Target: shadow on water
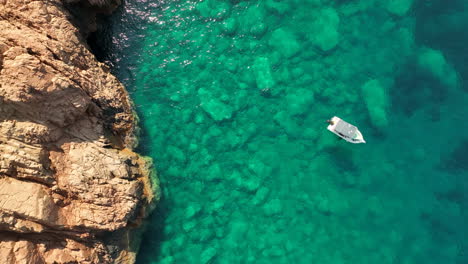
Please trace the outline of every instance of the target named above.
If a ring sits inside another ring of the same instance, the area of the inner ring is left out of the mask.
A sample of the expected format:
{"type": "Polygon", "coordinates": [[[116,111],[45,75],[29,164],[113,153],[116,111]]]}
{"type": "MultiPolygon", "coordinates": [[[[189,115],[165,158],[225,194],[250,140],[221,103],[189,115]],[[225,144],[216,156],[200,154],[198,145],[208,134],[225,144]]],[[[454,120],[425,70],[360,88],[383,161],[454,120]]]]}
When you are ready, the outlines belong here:
{"type": "MultiPolygon", "coordinates": [[[[420,45],[441,51],[446,59],[454,68],[458,75],[462,89],[460,96],[468,91],[468,85],[465,80],[468,76],[468,49],[466,43],[468,43],[468,2],[464,0],[454,0],[449,2],[445,0],[428,0],[424,1],[417,1],[414,9],[416,16],[415,40],[420,45]]],[[[468,204],[467,192],[468,188],[468,182],[465,177],[468,170],[468,140],[464,139],[445,157],[443,157],[437,167],[445,181],[455,183],[453,188],[434,194],[438,201],[449,201],[460,208],[466,208],[468,204]]],[[[464,226],[466,221],[466,213],[461,213],[462,217],[452,217],[448,214],[443,217],[436,218],[428,214],[422,216],[430,226],[434,237],[442,241],[456,240],[459,251],[455,263],[468,263],[468,243],[466,239],[467,231],[460,227],[464,226]]],[[[438,91],[436,83],[432,84],[435,89],[432,96],[421,98],[421,102],[428,99],[432,99],[431,105],[438,99],[443,101],[445,91],[438,91]]],[[[417,100],[410,102],[406,100],[406,106],[412,107],[417,100]]],[[[407,84],[402,86],[409,92],[411,85],[407,84]]],[[[404,77],[399,80],[404,82],[404,77]]]]}
{"type": "MultiPolygon", "coordinates": [[[[436,106],[442,103],[447,98],[448,94],[447,88],[438,79],[426,72],[421,71],[415,61],[415,59],[404,66],[400,74],[395,81],[395,85],[398,89],[398,92],[394,93],[392,99],[392,103],[393,111],[402,111],[405,115],[409,117],[416,111],[429,105],[436,106]]],[[[438,109],[434,108],[431,111],[432,120],[435,121],[439,119],[438,109]]]]}
{"type": "MultiPolygon", "coordinates": [[[[464,80],[463,76],[468,76],[468,66],[465,61],[468,61],[468,55],[466,43],[468,42],[468,2],[461,0],[457,0],[451,1],[449,5],[443,0],[430,0],[428,1],[416,1],[414,9],[416,16],[415,39],[417,46],[422,46],[437,50],[440,50],[449,63],[452,64],[459,77],[460,84],[463,90],[468,92],[468,85],[464,80]]],[[[395,81],[395,87],[398,87],[398,92],[393,94],[392,103],[393,110],[397,112],[403,112],[408,118],[415,112],[429,105],[433,106],[428,113],[432,120],[437,122],[440,118],[440,111],[437,106],[443,104],[449,95],[448,87],[440,80],[428,73],[423,71],[418,67],[417,58],[415,57],[410,59],[406,65],[401,69],[400,74],[395,81]]]]}
{"type": "MultiPolygon", "coordinates": [[[[164,192],[161,191],[161,198],[157,205],[156,209],[151,214],[146,221],[149,223],[146,230],[145,230],[141,244],[140,251],[137,255],[137,259],[136,263],[147,263],[150,261],[147,256],[160,256],[161,245],[162,241],[165,241],[164,233],[164,229],[167,216],[171,207],[165,198],[164,192]]],[[[150,146],[152,141],[145,124],[144,116],[137,109],[137,113],[140,118],[140,126],[141,130],[139,136],[139,141],[140,143],[136,150],[136,152],[146,156],[150,156],[153,158],[150,152],[151,150],[150,146]]],[[[160,186],[161,190],[164,190],[164,181],[160,181],[160,186]]],[[[151,261],[155,261],[152,258],[151,261]]]]}
{"type": "MultiPolygon", "coordinates": [[[[112,55],[115,50],[113,46],[112,39],[113,34],[114,36],[114,27],[110,26],[113,22],[113,16],[111,17],[102,14],[98,14],[96,18],[97,24],[97,31],[89,33],[86,40],[89,47],[96,58],[99,62],[103,62],[112,67],[112,63],[113,57],[112,55]]],[[[121,15],[123,11],[123,6],[119,6],[115,12],[115,16],[121,15]]]]}
{"type": "Polygon", "coordinates": [[[468,147],[468,139],[467,139],[460,144],[444,162],[443,160],[442,168],[457,173],[461,171],[468,171],[468,153],[467,155],[468,147]]]}
{"type": "MultiPolygon", "coordinates": [[[[353,161],[353,156],[354,154],[351,148],[349,148],[349,146],[342,147],[344,146],[335,146],[324,149],[324,152],[330,155],[333,159],[335,164],[340,170],[347,171],[356,171],[357,169],[353,161]]],[[[340,140],[340,142],[345,140],[340,140]]]]}
{"type": "MultiPolygon", "coordinates": [[[[110,16],[98,16],[98,30],[90,34],[87,40],[90,48],[98,60],[105,63],[110,67],[112,72],[126,87],[128,91],[132,92],[135,88],[133,86],[135,79],[133,70],[138,62],[138,48],[142,42],[142,28],[137,28],[136,25],[144,25],[149,12],[145,9],[146,5],[135,6],[139,4],[131,1],[126,1],[110,16]],[[125,32],[126,35],[120,39],[115,39],[116,33],[125,32]],[[130,47],[133,52],[129,52],[130,47]],[[146,10],[138,10],[142,8],[146,10]],[[138,15],[133,14],[134,11],[138,15]]],[[[137,256],[137,263],[147,263],[151,261],[144,256],[159,256],[162,241],[164,241],[164,229],[166,218],[170,208],[163,193],[156,209],[152,213],[147,220],[149,224],[143,236],[139,253],[137,256]]],[[[142,109],[136,108],[140,120],[139,124],[141,128],[139,138],[140,143],[136,150],[139,154],[151,156],[150,147],[152,141],[144,125],[145,121],[141,113],[142,109]]],[[[162,181],[160,188],[164,188],[162,181]]]]}
{"type": "Polygon", "coordinates": [[[92,52],[95,56],[97,60],[101,62],[105,62],[109,60],[109,57],[107,56],[108,52],[106,52],[106,48],[102,44],[103,42],[107,43],[111,43],[111,41],[102,39],[100,38],[102,37],[106,38],[113,34],[111,33],[113,32],[107,32],[110,31],[104,28],[102,32],[100,31],[94,32],[90,34],[87,40],[87,42],[92,52]]]}
{"type": "Polygon", "coordinates": [[[145,231],[141,244],[140,250],[137,255],[137,259],[136,263],[148,263],[151,261],[155,261],[154,256],[160,256],[161,246],[162,242],[168,239],[164,237],[164,228],[166,220],[166,216],[168,215],[170,208],[167,204],[164,198],[164,195],[162,195],[161,199],[157,206],[157,207],[147,220],[150,223],[145,231]]]}

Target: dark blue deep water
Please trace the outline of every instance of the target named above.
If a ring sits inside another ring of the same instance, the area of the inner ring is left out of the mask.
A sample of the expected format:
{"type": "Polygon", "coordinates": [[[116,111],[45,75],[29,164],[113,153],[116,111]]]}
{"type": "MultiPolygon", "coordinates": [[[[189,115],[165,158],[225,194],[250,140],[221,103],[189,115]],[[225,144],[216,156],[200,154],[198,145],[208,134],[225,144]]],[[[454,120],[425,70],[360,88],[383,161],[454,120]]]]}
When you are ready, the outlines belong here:
{"type": "Polygon", "coordinates": [[[229,0],[175,1],[127,0],[113,16],[104,18],[102,27],[93,38],[92,46],[100,59],[108,63],[130,92],[141,120],[140,153],[153,157],[164,195],[152,217],[139,254],[138,263],[215,263],[420,264],[464,264],[468,263],[468,51],[468,1],[462,0],[269,0],[251,1],[229,0]],[[325,120],[336,115],[358,126],[367,144],[349,144],[327,131],[325,120]]]}

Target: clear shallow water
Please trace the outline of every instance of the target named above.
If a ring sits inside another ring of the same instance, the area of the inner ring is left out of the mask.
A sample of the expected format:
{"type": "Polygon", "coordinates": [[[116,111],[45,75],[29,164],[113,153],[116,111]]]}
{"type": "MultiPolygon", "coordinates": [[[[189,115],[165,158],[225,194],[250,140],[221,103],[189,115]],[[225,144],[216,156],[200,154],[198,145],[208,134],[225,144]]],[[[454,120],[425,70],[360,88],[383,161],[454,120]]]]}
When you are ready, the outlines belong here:
{"type": "Polygon", "coordinates": [[[463,1],[411,1],[403,0],[319,1],[175,1],[164,3],[130,0],[107,22],[99,34],[99,56],[110,64],[131,93],[141,119],[142,135],[139,151],[154,158],[163,189],[163,200],[153,216],[139,255],[139,263],[468,263],[468,194],[468,133],[467,117],[468,89],[464,81],[467,76],[468,4],[463,1]],[[353,145],[340,140],[326,130],[325,120],[335,115],[358,125],[368,144],[353,145]]]}

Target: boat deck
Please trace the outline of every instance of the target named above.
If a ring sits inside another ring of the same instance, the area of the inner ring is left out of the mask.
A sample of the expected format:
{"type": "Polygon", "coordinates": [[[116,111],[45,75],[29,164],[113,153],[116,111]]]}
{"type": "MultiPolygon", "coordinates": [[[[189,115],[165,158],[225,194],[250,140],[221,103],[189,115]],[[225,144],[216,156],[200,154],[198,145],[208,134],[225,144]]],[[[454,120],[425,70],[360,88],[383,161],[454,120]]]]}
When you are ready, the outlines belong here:
{"type": "Polygon", "coordinates": [[[335,127],[335,131],[340,134],[341,134],[346,137],[351,138],[352,138],[356,135],[357,129],[358,131],[357,127],[350,124],[342,120],[339,120],[335,127]]]}

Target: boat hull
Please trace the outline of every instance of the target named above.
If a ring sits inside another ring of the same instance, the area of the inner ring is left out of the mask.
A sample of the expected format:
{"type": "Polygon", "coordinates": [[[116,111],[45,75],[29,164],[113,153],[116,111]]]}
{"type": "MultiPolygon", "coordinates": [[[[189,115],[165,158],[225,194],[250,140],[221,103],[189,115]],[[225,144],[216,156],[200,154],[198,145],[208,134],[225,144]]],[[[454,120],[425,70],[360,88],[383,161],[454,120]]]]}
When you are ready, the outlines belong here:
{"type": "Polygon", "coordinates": [[[357,144],[362,143],[366,143],[361,132],[354,126],[350,124],[338,117],[334,116],[330,121],[331,121],[327,129],[339,137],[345,140],[350,143],[357,144]],[[347,131],[343,131],[343,127],[349,128],[348,129],[347,131]],[[342,128],[340,133],[339,127],[340,128],[342,128]],[[352,135],[349,134],[352,133],[352,135]]]}

